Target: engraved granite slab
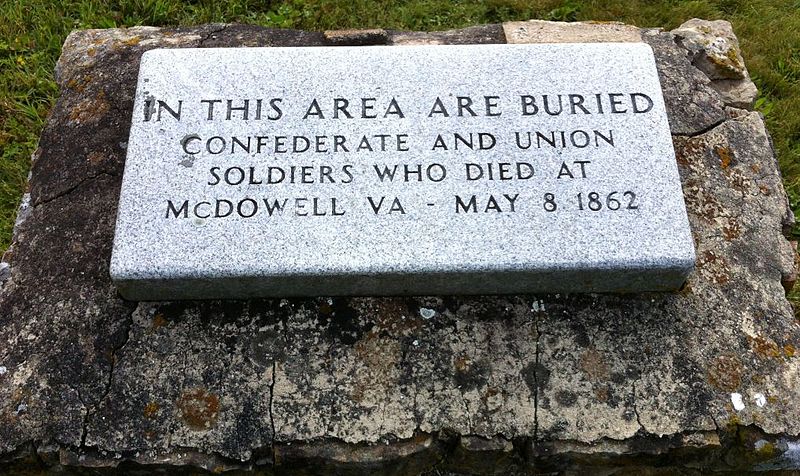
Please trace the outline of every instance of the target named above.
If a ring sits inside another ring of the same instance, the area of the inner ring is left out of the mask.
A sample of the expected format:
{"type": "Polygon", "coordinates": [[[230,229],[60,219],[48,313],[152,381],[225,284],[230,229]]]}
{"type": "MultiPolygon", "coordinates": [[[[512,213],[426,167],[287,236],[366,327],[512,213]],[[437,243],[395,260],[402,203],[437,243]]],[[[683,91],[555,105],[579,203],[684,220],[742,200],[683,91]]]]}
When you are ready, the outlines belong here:
{"type": "Polygon", "coordinates": [[[694,264],[695,257],[662,94],[651,48],[645,44],[589,44],[199,49],[152,50],[142,56],[115,235],[110,274],[125,298],[143,300],[158,299],[308,295],[465,294],[558,291],[623,292],[673,290],[681,286],[694,264]]]}

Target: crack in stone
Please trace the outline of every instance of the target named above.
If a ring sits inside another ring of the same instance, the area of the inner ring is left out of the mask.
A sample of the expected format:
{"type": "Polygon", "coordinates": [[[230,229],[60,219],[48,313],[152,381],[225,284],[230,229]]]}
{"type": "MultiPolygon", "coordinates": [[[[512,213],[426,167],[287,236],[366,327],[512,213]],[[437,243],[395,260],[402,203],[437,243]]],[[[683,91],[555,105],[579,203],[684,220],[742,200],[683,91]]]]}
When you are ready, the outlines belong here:
{"type": "Polygon", "coordinates": [[[274,417],[274,396],[276,379],[277,361],[273,356],[272,373],[271,382],[269,387],[270,391],[268,406],[269,415],[271,430],[271,442],[270,442],[272,454],[272,465],[274,466],[277,460],[276,455],[275,443],[276,441],[276,433],[274,417]]]}
{"type": "Polygon", "coordinates": [[[37,441],[35,440],[30,443],[32,450],[32,454],[36,461],[38,465],[42,468],[47,468],[48,466],[41,455],[39,449],[43,443],[42,441],[37,441]]]}
{"type": "Polygon", "coordinates": [[[636,417],[636,420],[642,432],[647,433],[648,432],[642,423],[640,415],[637,406],[637,400],[636,385],[639,379],[635,379],[632,383],[632,408],[634,413],[636,417]]]}
{"type": "Polygon", "coordinates": [[[414,433],[421,430],[422,416],[419,410],[418,398],[419,388],[414,378],[412,385],[413,391],[413,400],[412,407],[413,411],[415,426],[414,433]]]}
{"type": "MultiPolygon", "coordinates": [[[[464,407],[464,413],[466,417],[467,429],[468,429],[467,433],[471,433],[473,426],[472,416],[469,410],[468,400],[467,399],[464,390],[458,385],[456,388],[459,394],[462,406],[464,407]]],[[[453,322],[453,336],[461,349],[468,349],[471,347],[467,344],[465,344],[461,337],[461,333],[459,332],[457,318],[453,322]]]]}
{"type": "Polygon", "coordinates": [[[77,183],[63,191],[58,193],[54,196],[36,201],[32,200],[30,206],[34,209],[68,195],[72,193],[83,185],[92,181],[102,176],[106,176],[114,178],[119,176],[109,172],[104,171],[84,178],[77,183]]]}
{"type": "Polygon", "coordinates": [[[709,413],[709,416],[711,420],[715,427],[717,434],[719,435],[721,429],[716,419],[712,413],[709,413]]]}
{"type": "MultiPolygon", "coordinates": [[[[272,374],[272,380],[269,387],[270,393],[268,404],[268,408],[271,430],[271,438],[270,442],[272,455],[272,467],[276,466],[277,462],[277,451],[276,444],[277,438],[274,411],[274,398],[277,373],[277,358],[280,353],[276,351],[273,355],[272,374]]],[[[285,349],[289,349],[290,334],[289,333],[289,320],[288,316],[282,315],[278,315],[278,320],[283,338],[283,345],[285,349]]],[[[286,305],[290,305],[288,302],[286,305]]]]}
{"type": "Polygon", "coordinates": [[[90,412],[90,408],[83,399],[80,389],[77,387],[69,386],[75,390],[79,400],[84,408],[84,412],[82,420],[82,425],[79,446],[81,448],[85,448],[85,444],[88,432],[88,423],[90,412]]]}
{"type": "MultiPolygon", "coordinates": [[[[181,446],[169,451],[152,456],[150,460],[146,458],[140,459],[128,455],[120,459],[110,457],[97,448],[84,448],[84,454],[92,457],[99,468],[117,468],[124,461],[135,462],[145,466],[162,464],[174,457],[180,460],[186,457],[186,452],[196,453],[212,458],[218,462],[225,462],[240,470],[252,470],[261,466],[253,456],[246,460],[233,460],[215,451],[205,452],[198,447],[181,446]]],[[[476,437],[486,439],[502,438],[508,439],[502,432],[489,437],[476,433],[453,434],[449,437],[441,431],[430,433],[421,432],[417,427],[411,438],[401,439],[392,434],[386,435],[394,438],[389,444],[402,444],[410,441],[422,433],[432,436],[434,441],[442,450],[437,461],[427,469],[427,474],[453,461],[460,437],[476,437]]],[[[523,438],[513,442],[514,453],[525,466],[534,468],[542,455],[528,454],[524,451],[527,443],[531,443],[529,439],[523,438]]],[[[661,453],[681,448],[670,443],[674,438],[704,432],[688,430],[658,437],[661,453]]],[[[561,442],[579,445],[591,445],[608,440],[632,443],[646,440],[654,435],[649,433],[645,436],[640,434],[621,440],[602,438],[589,443],[567,438],[561,442]]],[[[44,440],[27,440],[4,455],[23,452],[26,447],[34,449],[45,468],[50,466],[38,455],[38,447],[44,444],[44,440]]],[[[736,424],[726,443],[721,441],[720,446],[724,451],[737,448],[743,426],[736,424]]],[[[188,467],[209,470],[211,466],[202,461],[189,459],[185,463],[188,467]]],[[[331,442],[343,443],[340,438],[322,438],[314,442],[322,447],[331,442]]],[[[721,436],[722,431],[711,413],[708,414],[716,428],[716,434],[721,436]]],[[[645,453],[634,452],[630,456],[634,458],[645,453]]],[[[753,423],[752,428],[764,431],[759,425],[753,423]]],[[[70,449],[56,443],[57,449],[70,449]]],[[[320,464],[319,460],[307,461],[312,464],[320,464]]],[[[769,437],[777,434],[765,433],[769,437]]],[[[66,469],[75,468],[67,464],[66,469]]],[[[273,467],[281,466],[273,462],[273,467]]],[[[709,434],[715,430],[708,430],[709,434]]]]}
{"type": "Polygon", "coordinates": [[[723,117],[723,118],[697,131],[690,133],[674,133],[670,134],[674,137],[691,138],[698,137],[705,134],[726,123],[731,119],[727,117],[723,117]]]}
{"type": "Polygon", "coordinates": [[[88,429],[89,421],[96,413],[99,406],[107,399],[110,394],[113,383],[114,371],[116,367],[117,356],[118,352],[122,350],[129,341],[131,328],[133,324],[133,315],[138,308],[138,304],[137,307],[133,308],[127,315],[125,319],[124,336],[123,342],[119,345],[112,348],[109,367],[108,378],[105,383],[103,391],[96,404],[92,405],[86,405],[83,401],[79,389],[75,389],[78,394],[79,400],[83,403],[86,410],[84,415],[82,431],[80,443],[80,448],[86,449],[86,441],[88,434],[88,429]]]}
{"type": "Polygon", "coordinates": [[[540,344],[542,333],[540,329],[540,313],[536,312],[534,315],[534,327],[536,334],[534,369],[533,375],[534,385],[534,423],[533,440],[531,446],[535,448],[538,443],[539,422],[538,420],[539,398],[539,388],[538,373],[539,371],[541,351],[540,344]]]}
{"type": "MultiPolygon", "coordinates": [[[[194,340],[190,338],[181,341],[178,345],[182,347],[186,341],[188,349],[182,353],[180,376],[182,376],[180,383],[180,390],[179,395],[183,396],[187,389],[186,385],[188,364],[188,359],[196,354],[196,350],[194,346],[194,340]]],[[[185,308],[181,313],[180,317],[187,327],[185,334],[187,336],[196,334],[196,330],[193,329],[194,323],[193,319],[198,316],[190,314],[185,308]]],[[[167,450],[172,448],[172,441],[181,424],[179,418],[174,418],[171,422],[169,426],[166,445],[167,450]]]]}
{"type": "Polygon", "coordinates": [[[469,410],[469,403],[465,394],[462,390],[460,393],[462,405],[463,405],[465,414],[467,421],[467,426],[468,430],[467,433],[472,433],[473,427],[473,423],[472,416],[469,410]]]}

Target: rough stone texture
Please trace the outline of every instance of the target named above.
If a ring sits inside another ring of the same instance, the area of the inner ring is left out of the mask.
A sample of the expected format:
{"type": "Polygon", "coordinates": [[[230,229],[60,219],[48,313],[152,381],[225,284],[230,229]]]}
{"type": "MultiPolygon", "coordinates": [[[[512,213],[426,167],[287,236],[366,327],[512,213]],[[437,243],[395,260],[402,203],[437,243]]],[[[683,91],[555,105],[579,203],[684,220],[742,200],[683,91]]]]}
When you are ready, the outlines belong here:
{"type": "Polygon", "coordinates": [[[576,43],[599,42],[642,42],[642,31],[637,27],[616,22],[580,22],[568,23],[537,20],[507,22],[503,24],[503,28],[507,42],[512,44],[525,43],[576,43]]]}
{"type": "Polygon", "coordinates": [[[758,92],[756,87],[750,78],[742,56],[738,41],[729,22],[722,20],[710,21],[699,19],[691,19],[672,31],[680,43],[688,52],[691,62],[712,80],[711,86],[719,93],[725,105],[740,108],[750,108],[756,99],[758,92]]]}
{"type": "Polygon", "coordinates": [[[324,44],[324,35],[215,25],[181,30],[136,29],[76,32],[68,39],[56,75],[63,91],[43,132],[30,183],[31,202],[5,258],[12,270],[0,298],[0,414],[0,453],[5,464],[18,467],[174,470],[181,464],[213,470],[258,468],[310,473],[411,474],[424,470],[475,472],[658,472],[798,468],[797,448],[800,431],[800,331],[782,287],[794,278],[793,249],[782,233],[793,222],[769,139],[758,113],[727,108],[669,33],[645,32],[643,37],[656,51],[699,262],[684,291],[668,294],[381,298],[136,303],[121,300],[109,281],[108,266],[116,206],[139,55],[158,45],[324,44]]]}
{"type": "Polygon", "coordinates": [[[502,25],[497,24],[495,25],[485,25],[456,30],[436,32],[399,32],[395,31],[389,32],[387,44],[400,45],[412,45],[427,44],[431,45],[440,44],[490,44],[505,43],[504,29],[502,25]]]}
{"type": "Polygon", "coordinates": [[[706,74],[711,79],[742,79],[746,77],[747,73],[737,39],[734,34],[730,23],[724,20],[710,21],[698,19],[691,19],[671,32],[680,39],[681,44],[687,49],[693,64],[706,74]]]}
{"type": "Polygon", "coordinates": [[[332,46],[355,46],[384,45],[387,41],[387,32],[382,29],[372,29],[368,30],[342,30],[324,31],[325,40],[332,46]]]}
{"type": "Polygon", "coordinates": [[[719,94],[723,102],[728,106],[742,109],[751,109],[758,95],[758,91],[755,85],[751,79],[749,77],[739,80],[718,80],[712,81],[711,85],[719,94]]]}

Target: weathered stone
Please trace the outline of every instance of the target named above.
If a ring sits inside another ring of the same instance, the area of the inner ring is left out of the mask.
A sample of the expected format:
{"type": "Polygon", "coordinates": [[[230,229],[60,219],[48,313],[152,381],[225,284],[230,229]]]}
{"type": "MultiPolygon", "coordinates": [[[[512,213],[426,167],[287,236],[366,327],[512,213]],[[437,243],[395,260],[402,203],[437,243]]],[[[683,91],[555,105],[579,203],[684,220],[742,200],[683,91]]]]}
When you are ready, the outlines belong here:
{"type": "Polygon", "coordinates": [[[326,38],[322,32],[310,32],[288,29],[269,29],[251,25],[236,24],[234,25],[212,25],[212,29],[205,35],[198,46],[203,47],[226,47],[234,44],[239,46],[256,47],[287,47],[301,44],[305,46],[320,46],[326,44],[326,38]]]}
{"type": "Polygon", "coordinates": [[[325,31],[324,35],[329,45],[342,46],[356,46],[379,45],[385,45],[388,41],[388,35],[386,31],[382,29],[374,29],[370,30],[341,30],[325,31]]]}
{"type": "Polygon", "coordinates": [[[672,31],[681,44],[689,51],[692,63],[707,75],[711,80],[722,79],[745,79],[747,73],[737,39],[734,34],[730,23],[724,20],[711,21],[698,19],[691,19],[672,31]]]}
{"type": "Polygon", "coordinates": [[[693,19],[684,23],[672,32],[679,44],[687,50],[692,63],[712,80],[711,85],[719,94],[725,104],[732,107],[751,109],[758,93],[757,89],[750,77],[743,60],[737,39],[729,22],[722,20],[712,21],[693,19]]]}
{"type": "Polygon", "coordinates": [[[741,80],[718,80],[712,81],[711,85],[718,93],[725,104],[732,107],[751,110],[758,96],[758,91],[754,83],[749,77],[741,80]]]}
{"type": "Polygon", "coordinates": [[[312,474],[373,474],[383,472],[391,474],[418,474],[435,466],[442,457],[443,448],[432,435],[419,434],[404,441],[380,441],[373,444],[356,445],[333,441],[286,444],[280,444],[275,446],[275,464],[291,468],[296,471],[308,468],[312,474]]]}
{"type": "Polygon", "coordinates": [[[785,259],[792,259],[792,264],[784,263],[782,275],[782,283],[787,293],[790,293],[793,289],[798,279],[798,271],[800,268],[800,254],[798,254],[798,241],[790,241],[790,247],[792,251],[792,256],[786,256],[785,259]]]}
{"type": "Polygon", "coordinates": [[[136,29],[139,41],[123,45],[131,30],[79,32],[69,37],[59,69],[60,97],[43,132],[31,179],[31,204],[7,254],[12,274],[0,292],[0,394],[0,454],[5,464],[60,466],[174,471],[183,464],[206,469],[268,469],[312,473],[319,464],[336,471],[410,473],[426,469],[480,471],[495,460],[513,471],[613,472],[694,471],[798,468],[796,449],[800,432],[800,358],[796,348],[800,333],[781,281],[794,274],[793,250],[781,232],[792,220],[773,151],[759,114],[724,108],[705,75],[693,67],[669,34],[644,32],[654,50],[665,95],[699,265],[683,292],[658,294],[467,297],[363,298],[141,303],[120,300],[107,272],[138,61],[143,51],[165,44],[233,46],[326,40],[320,35],[218,25],[178,30],[136,29]],[[480,447],[477,441],[514,441],[510,455],[505,445],[480,447]],[[91,61],[72,51],[93,46],[91,61]],[[464,450],[486,456],[473,465],[464,450]]]}
{"type": "Polygon", "coordinates": [[[389,39],[388,44],[399,45],[422,45],[427,44],[431,45],[444,44],[500,44],[505,43],[505,39],[503,27],[497,23],[493,25],[484,25],[455,30],[435,32],[420,32],[388,31],[389,39]]]}
{"type": "Polygon", "coordinates": [[[473,436],[463,436],[458,439],[458,443],[449,459],[446,469],[461,474],[473,474],[502,475],[513,474],[514,469],[523,466],[519,452],[516,451],[512,442],[502,437],[488,438],[473,436]]]}
{"type": "Polygon", "coordinates": [[[576,43],[599,42],[642,42],[642,30],[636,27],[616,22],[574,22],[570,23],[535,20],[523,21],[507,22],[503,24],[503,28],[507,42],[512,44],[529,43],[576,43]]]}
{"type": "Polygon", "coordinates": [[[707,130],[721,123],[726,117],[723,104],[718,95],[710,86],[710,82],[704,74],[692,66],[685,56],[685,51],[676,45],[672,34],[649,30],[643,33],[644,40],[653,48],[657,55],[661,55],[658,62],[662,88],[675,92],[665,96],[673,135],[693,135],[707,130]]]}
{"type": "Polygon", "coordinates": [[[7,262],[3,262],[1,263],[0,264],[0,284],[4,282],[10,278],[11,276],[11,271],[10,266],[7,262]]]}

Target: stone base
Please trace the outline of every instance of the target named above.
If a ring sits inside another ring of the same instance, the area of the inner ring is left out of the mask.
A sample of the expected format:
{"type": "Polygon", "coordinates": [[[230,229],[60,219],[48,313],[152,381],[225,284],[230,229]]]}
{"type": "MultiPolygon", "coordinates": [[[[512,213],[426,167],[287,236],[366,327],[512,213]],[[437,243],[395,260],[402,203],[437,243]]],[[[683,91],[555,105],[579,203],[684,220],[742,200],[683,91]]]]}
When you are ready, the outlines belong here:
{"type": "Polygon", "coordinates": [[[800,331],[784,290],[796,279],[793,248],[783,234],[793,222],[768,134],[758,113],[727,106],[672,34],[611,24],[513,23],[434,33],[371,31],[313,33],[235,25],[212,25],[179,29],[136,28],[74,32],[67,40],[55,74],[62,89],[34,157],[29,193],[5,261],[10,265],[0,295],[0,405],[0,454],[6,468],[185,469],[254,469],[304,473],[413,474],[425,471],[494,474],[542,471],[628,470],[639,472],[800,468],[795,449],[800,431],[800,331]],[[275,300],[138,303],[122,300],[109,280],[108,265],[139,56],[155,47],[285,46],[335,44],[486,43],[545,41],[554,35],[561,41],[646,41],[655,50],[698,256],[697,268],[682,292],[627,295],[536,295],[488,297],[336,298],[275,300]]]}

